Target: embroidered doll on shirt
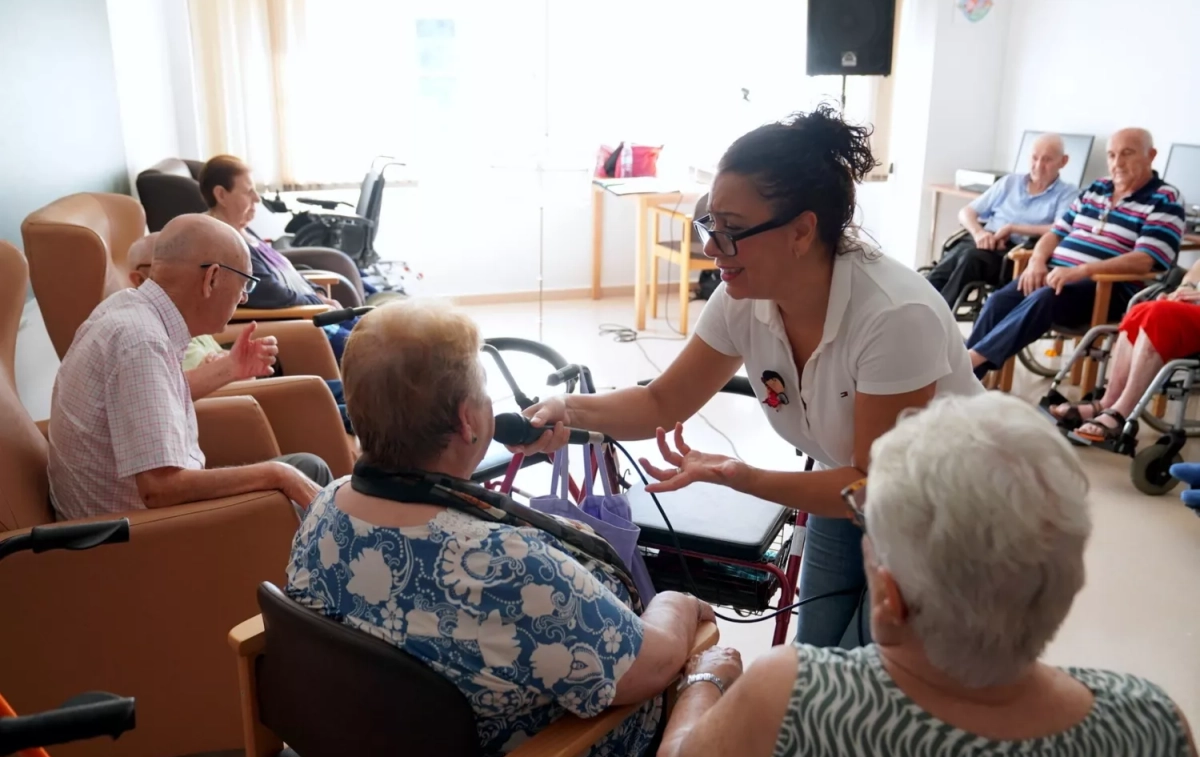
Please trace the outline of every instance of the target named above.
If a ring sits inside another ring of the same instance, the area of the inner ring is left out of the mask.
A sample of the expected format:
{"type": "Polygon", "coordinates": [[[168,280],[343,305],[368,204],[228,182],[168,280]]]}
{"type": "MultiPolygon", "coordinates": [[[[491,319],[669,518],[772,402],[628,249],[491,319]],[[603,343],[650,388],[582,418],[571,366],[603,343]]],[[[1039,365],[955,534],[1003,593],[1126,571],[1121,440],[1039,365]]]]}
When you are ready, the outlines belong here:
{"type": "Polygon", "coordinates": [[[761,379],[768,392],[767,398],[762,402],[778,412],[783,405],[787,405],[789,401],[785,391],[785,385],[782,376],[774,371],[768,370],[763,372],[761,379]]]}

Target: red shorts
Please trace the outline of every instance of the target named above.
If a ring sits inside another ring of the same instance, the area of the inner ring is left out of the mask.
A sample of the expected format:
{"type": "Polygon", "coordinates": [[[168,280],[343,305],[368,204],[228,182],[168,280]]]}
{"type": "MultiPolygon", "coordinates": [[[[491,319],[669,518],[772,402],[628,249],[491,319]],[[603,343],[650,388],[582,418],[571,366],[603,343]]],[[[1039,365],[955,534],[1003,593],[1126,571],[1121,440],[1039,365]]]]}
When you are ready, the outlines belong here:
{"type": "Polygon", "coordinates": [[[1157,300],[1140,303],[1129,310],[1121,322],[1120,328],[1128,337],[1131,343],[1135,343],[1140,332],[1145,332],[1151,344],[1164,362],[1187,357],[1200,353],[1200,305],[1184,302],[1157,300]]]}

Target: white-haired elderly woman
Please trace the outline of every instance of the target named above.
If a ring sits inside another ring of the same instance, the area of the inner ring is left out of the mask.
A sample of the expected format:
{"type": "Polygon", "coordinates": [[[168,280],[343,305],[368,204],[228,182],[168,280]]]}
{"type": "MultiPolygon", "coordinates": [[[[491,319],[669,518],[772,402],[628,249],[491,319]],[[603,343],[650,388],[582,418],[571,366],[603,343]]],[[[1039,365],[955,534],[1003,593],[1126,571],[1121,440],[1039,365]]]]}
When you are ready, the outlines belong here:
{"type": "Polygon", "coordinates": [[[926,411],[907,417],[872,444],[867,486],[849,486],[846,502],[864,528],[863,550],[867,569],[874,644],[849,651],[800,645],[772,649],[739,678],[741,662],[733,651],[713,649],[688,664],[693,673],[710,673],[684,688],[668,725],[659,757],[736,755],[740,757],[919,755],[926,757],[1037,755],[1104,757],[1187,755],[1195,751],[1183,715],[1159,686],[1131,675],[1089,669],[1052,667],[1037,660],[1063,621],[1085,579],[1083,552],[1091,530],[1085,473],[1069,444],[1028,405],[1000,393],[938,399],[926,411]]]}
{"type": "Polygon", "coordinates": [[[591,718],[612,705],[645,703],[587,753],[594,757],[640,757],[655,739],[662,713],[661,693],[682,668],[701,622],[714,620],[712,608],[689,595],[661,592],[643,608],[628,572],[607,542],[470,482],[470,476],[485,455],[493,433],[493,410],[484,385],[479,332],[468,316],[412,299],[379,308],[361,319],[348,338],[342,366],[347,407],[363,451],[352,478],[334,481],[312,502],[294,541],[286,591],[296,601],[405,650],[454,683],[472,706],[483,756],[505,754],[566,712],[591,718]]]}

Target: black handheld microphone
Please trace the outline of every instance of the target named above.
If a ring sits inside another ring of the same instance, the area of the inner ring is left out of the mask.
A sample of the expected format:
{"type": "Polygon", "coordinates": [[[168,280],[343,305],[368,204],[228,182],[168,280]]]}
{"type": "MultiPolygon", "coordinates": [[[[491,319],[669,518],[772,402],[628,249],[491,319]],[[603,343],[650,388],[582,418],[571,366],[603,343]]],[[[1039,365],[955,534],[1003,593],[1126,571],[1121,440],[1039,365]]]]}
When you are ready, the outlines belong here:
{"type": "Polygon", "coordinates": [[[320,327],[332,325],[350,320],[358,316],[364,315],[374,309],[372,305],[359,307],[338,309],[329,311],[313,316],[312,321],[315,326],[320,327]]]}
{"type": "MultiPolygon", "coordinates": [[[[518,413],[502,413],[495,417],[494,441],[511,446],[524,446],[537,442],[543,434],[552,430],[552,425],[540,428],[532,426],[530,420],[518,413]]],[[[599,444],[605,442],[605,435],[580,429],[569,428],[569,444],[599,444]]]]}

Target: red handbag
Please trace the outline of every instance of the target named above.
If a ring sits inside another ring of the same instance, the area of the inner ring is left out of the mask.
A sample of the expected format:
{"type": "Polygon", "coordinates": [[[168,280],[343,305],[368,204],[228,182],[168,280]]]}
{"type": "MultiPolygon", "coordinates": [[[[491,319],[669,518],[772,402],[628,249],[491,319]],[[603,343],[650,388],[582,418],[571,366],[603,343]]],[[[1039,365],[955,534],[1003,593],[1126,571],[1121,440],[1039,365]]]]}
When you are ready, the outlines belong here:
{"type": "Polygon", "coordinates": [[[638,145],[621,142],[615,149],[603,144],[598,152],[595,176],[603,178],[655,177],[657,173],[657,161],[663,146],[638,145]]]}

